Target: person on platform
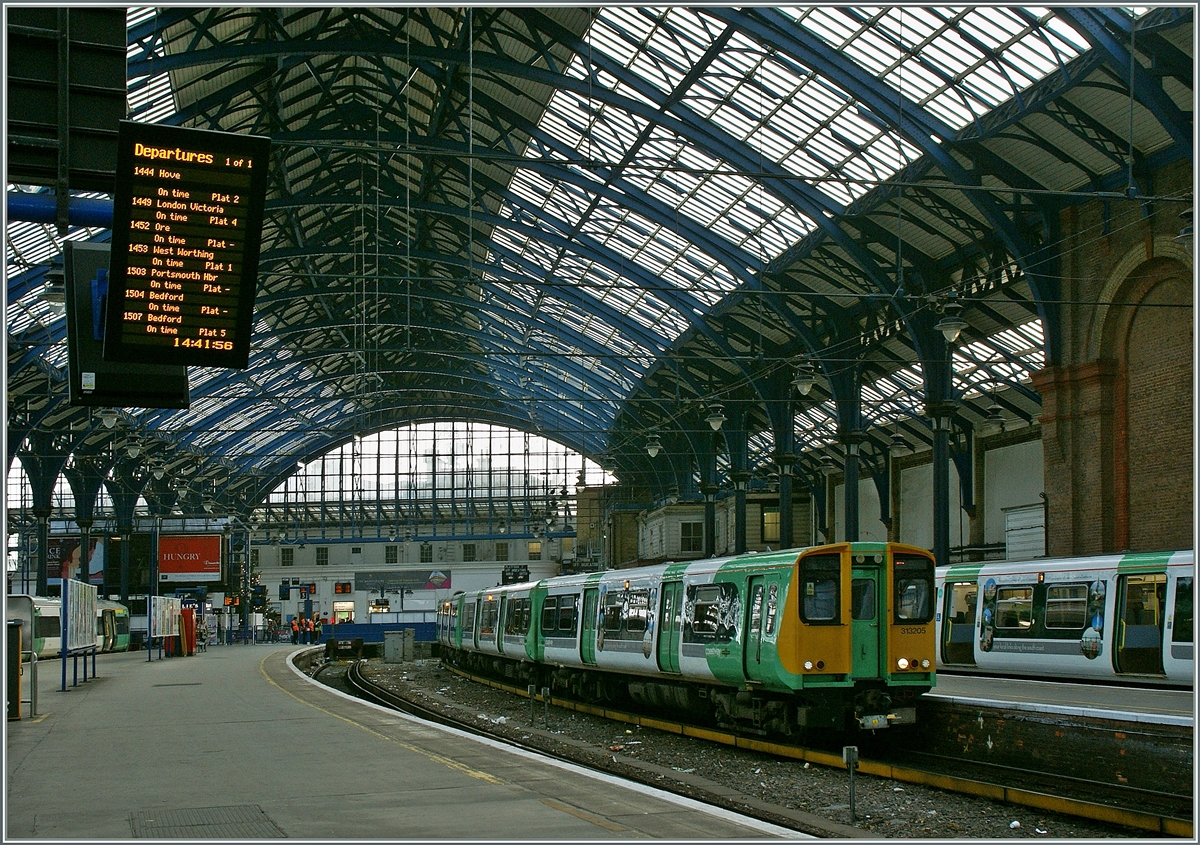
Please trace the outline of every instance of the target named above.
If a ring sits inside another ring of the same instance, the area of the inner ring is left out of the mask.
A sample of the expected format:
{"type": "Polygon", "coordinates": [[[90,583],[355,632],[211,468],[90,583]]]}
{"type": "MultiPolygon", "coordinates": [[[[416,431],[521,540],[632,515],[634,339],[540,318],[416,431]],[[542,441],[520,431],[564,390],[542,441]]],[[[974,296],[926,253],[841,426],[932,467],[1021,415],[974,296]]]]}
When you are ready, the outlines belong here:
{"type": "Polygon", "coordinates": [[[313,626],[311,618],[306,616],[301,621],[302,631],[301,635],[303,644],[310,644],[313,626]]]}
{"type": "Polygon", "coordinates": [[[312,640],[313,644],[319,644],[321,640],[322,620],[314,614],[312,625],[312,640]]]}
{"type": "Polygon", "coordinates": [[[291,640],[293,645],[298,644],[299,642],[299,632],[300,628],[297,616],[293,617],[290,624],[291,626],[291,640]]]}

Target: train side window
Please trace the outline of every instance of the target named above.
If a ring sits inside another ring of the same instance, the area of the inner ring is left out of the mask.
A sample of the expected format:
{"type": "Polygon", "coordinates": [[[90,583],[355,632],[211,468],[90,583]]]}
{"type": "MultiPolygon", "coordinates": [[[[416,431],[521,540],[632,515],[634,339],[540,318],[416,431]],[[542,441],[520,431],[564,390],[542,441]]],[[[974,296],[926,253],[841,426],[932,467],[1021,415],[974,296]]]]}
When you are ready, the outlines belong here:
{"type": "Polygon", "coordinates": [[[647,589],[629,591],[626,618],[626,631],[640,633],[647,629],[649,614],[649,596],[647,589]]]}
{"type": "Polygon", "coordinates": [[[56,616],[39,616],[37,620],[36,632],[36,636],[40,638],[61,637],[61,632],[60,617],[56,616]]]}
{"type": "Polygon", "coordinates": [[[824,554],[806,557],[801,560],[799,575],[801,595],[800,614],[802,621],[809,624],[840,624],[840,593],[841,567],[840,554],[824,554]]]}
{"type": "Polygon", "coordinates": [[[996,629],[1025,630],[1030,628],[1032,624],[1033,594],[1033,587],[1001,587],[997,589],[996,608],[996,629]]]}
{"type": "Polygon", "coordinates": [[[779,588],[777,584],[771,584],[768,591],[767,600],[766,622],[764,631],[767,636],[773,636],[775,632],[778,606],[778,598],[779,588]]]}
{"type": "Polygon", "coordinates": [[[621,627],[623,594],[618,592],[610,592],[606,595],[603,615],[604,619],[603,628],[606,634],[619,632],[621,627]]]}
{"type": "Polygon", "coordinates": [[[541,623],[541,627],[544,632],[547,632],[555,630],[558,613],[558,597],[549,597],[545,599],[542,610],[541,623]]]}
{"type": "Polygon", "coordinates": [[[1172,636],[1172,642],[1193,642],[1193,577],[1182,577],[1177,580],[1172,636]]]}
{"type": "Polygon", "coordinates": [[[559,608],[557,629],[561,633],[569,634],[573,636],[576,631],[577,614],[576,609],[576,596],[562,596],[559,600],[559,608]]]}
{"type": "Polygon", "coordinates": [[[496,622],[498,612],[498,603],[495,600],[483,602],[480,611],[480,634],[495,634],[496,622]]]}
{"type": "Polygon", "coordinates": [[[730,583],[688,586],[685,602],[684,614],[685,624],[684,642],[709,642],[716,643],[733,641],[737,634],[738,617],[741,613],[736,584],[730,583]]]}
{"type": "Polygon", "coordinates": [[[476,615],[476,606],[474,602],[464,605],[463,612],[463,618],[462,627],[464,633],[473,633],[475,629],[476,615]]]}
{"type": "Polygon", "coordinates": [[[1049,585],[1046,590],[1046,605],[1045,628],[1050,629],[1067,629],[1081,631],[1087,626],[1087,608],[1088,588],[1087,584],[1049,585]]]}
{"type": "Polygon", "coordinates": [[[871,578],[856,578],[852,580],[851,613],[852,618],[856,620],[873,620],[876,616],[875,580],[871,578]]]}
{"type": "Polygon", "coordinates": [[[750,614],[749,631],[753,633],[761,630],[762,625],[764,598],[764,589],[762,584],[755,584],[751,591],[750,602],[750,614]]]}

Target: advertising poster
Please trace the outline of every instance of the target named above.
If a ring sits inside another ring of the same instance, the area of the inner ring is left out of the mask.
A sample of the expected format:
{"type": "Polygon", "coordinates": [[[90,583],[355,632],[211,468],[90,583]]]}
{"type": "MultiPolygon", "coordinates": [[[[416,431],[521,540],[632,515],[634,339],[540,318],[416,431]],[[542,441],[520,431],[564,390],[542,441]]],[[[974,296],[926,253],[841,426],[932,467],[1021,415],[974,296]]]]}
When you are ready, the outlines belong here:
{"type": "Polygon", "coordinates": [[[391,590],[451,590],[451,574],[449,570],[425,570],[409,570],[359,571],[355,572],[355,583],[358,588],[364,590],[376,590],[380,589],[391,590]]]}
{"type": "Polygon", "coordinates": [[[65,583],[64,595],[67,617],[66,621],[67,635],[66,651],[72,651],[96,646],[97,587],[69,578],[65,583]]]}
{"type": "Polygon", "coordinates": [[[219,581],[221,577],[221,535],[162,535],[159,539],[159,556],[158,569],[160,582],[183,581],[219,581]]]}
{"type": "MultiPolygon", "coordinates": [[[[81,581],[85,580],[80,570],[82,546],[80,535],[50,537],[47,546],[47,584],[61,586],[63,578],[74,578],[81,581]]],[[[104,565],[104,547],[101,541],[102,537],[92,536],[91,541],[91,549],[86,582],[97,585],[103,585],[104,565]]]]}
{"type": "Polygon", "coordinates": [[[179,635],[179,623],[182,610],[182,599],[174,597],[160,596],[152,596],[149,618],[150,624],[149,636],[153,638],[175,636],[179,635]]]}

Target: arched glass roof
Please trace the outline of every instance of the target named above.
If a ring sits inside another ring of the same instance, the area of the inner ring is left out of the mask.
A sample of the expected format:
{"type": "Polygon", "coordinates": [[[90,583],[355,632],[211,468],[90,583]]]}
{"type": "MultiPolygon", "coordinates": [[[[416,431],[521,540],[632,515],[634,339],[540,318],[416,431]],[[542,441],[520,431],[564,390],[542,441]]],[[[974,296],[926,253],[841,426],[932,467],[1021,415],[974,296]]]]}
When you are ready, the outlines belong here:
{"type": "MultiPolygon", "coordinates": [[[[1088,199],[1125,196],[1132,172],[1192,156],[1191,8],[903,7],[317,8],[168,8],[128,10],[130,118],[270,136],[272,161],[250,365],[245,371],[191,370],[192,407],[185,411],[126,409],[112,431],[65,402],[63,324],[41,297],[46,268],[62,241],[50,227],[10,221],[7,229],[10,459],[30,430],[78,424],[72,450],[148,442],[179,472],[228,481],[229,506],[250,507],[295,471],[296,463],[364,433],[427,420],[458,418],[530,431],[595,458],[626,480],[655,484],[642,444],[652,429],[692,442],[702,410],[718,399],[737,413],[759,465],[769,461],[781,422],[772,409],[798,355],[817,362],[823,379],[792,421],[796,452],[819,454],[835,437],[840,371],[854,368],[864,424],[881,444],[897,426],[920,443],[931,330],[952,291],[965,306],[966,330],[954,356],[954,397],[968,422],[980,422],[997,401],[1014,421],[1032,422],[1040,406],[1027,374],[1056,360],[1058,279],[1051,262],[1060,210],[1088,199]]],[[[106,240],[105,230],[73,228],[67,238],[106,240]]]]}

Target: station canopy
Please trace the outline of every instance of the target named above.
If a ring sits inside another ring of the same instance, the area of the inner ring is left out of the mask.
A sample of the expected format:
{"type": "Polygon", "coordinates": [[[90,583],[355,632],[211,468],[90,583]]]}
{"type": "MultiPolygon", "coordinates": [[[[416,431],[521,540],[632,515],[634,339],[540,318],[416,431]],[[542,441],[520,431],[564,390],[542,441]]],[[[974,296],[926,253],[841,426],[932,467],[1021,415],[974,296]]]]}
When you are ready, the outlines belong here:
{"type": "MultiPolygon", "coordinates": [[[[1141,175],[1192,154],[1193,8],[906,6],[889,7],[295,7],[130,9],[127,15],[129,119],[268,136],[272,153],[250,365],[246,370],[192,369],[189,410],[118,409],[116,423],[66,402],[64,320],[43,297],[46,272],[65,239],[106,241],[110,232],[9,221],[6,231],[9,461],[34,427],[70,433],[77,453],[99,443],[137,443],[162,457],[167,470],[207,484],[235,511],[251,508],[310,458],[360,435],[430,419],[468,419],[532,432],[576,449],[626,481],[652,489],[665,475],[645,444],[659,437],[676,474],[708,446],[714,412],[749,442],[747,471],[766,478],[786,450],[803,471],[840,452],[839,433],[862,433],[864,455],[884,454],[895,439],[917,448],[930,441],[930,373],[951,356],[957,427],[1030,425],[1041,407],[1028,375],[1058,360],[1060,212],[1100,196],[1118,202],[1153,194],[1141,175]],[[936,328],[960,310],[963,332],[948,348],[936,328]],[[803,395],[793,384],[812,367],[814,387],[803,395]]],[[[729,471],[728,449],[718,443],[720,471],[729,471]]],[[[9,192],[47,189],[8,184],[9,192]]]]}

